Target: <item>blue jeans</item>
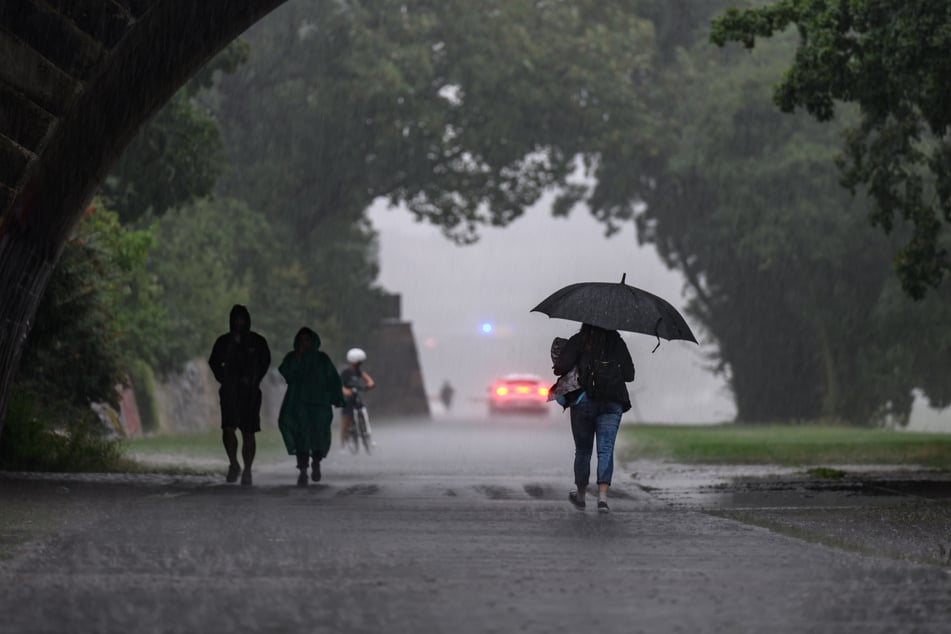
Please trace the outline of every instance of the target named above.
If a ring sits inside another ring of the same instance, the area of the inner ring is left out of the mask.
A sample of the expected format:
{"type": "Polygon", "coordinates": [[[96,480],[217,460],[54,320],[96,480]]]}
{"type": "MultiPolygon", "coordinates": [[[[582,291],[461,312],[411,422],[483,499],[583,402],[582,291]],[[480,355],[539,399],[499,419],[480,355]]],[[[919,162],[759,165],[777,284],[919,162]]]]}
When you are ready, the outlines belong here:
{"type": "Polygon", "coordinates": [[[597,444],[597,483],[610,485],[613,473],[613,459],[615,442],[623,410],[622,405],[611,401],[595,400],[588,398],[571,407],[570,419],[575,448],[574,472],[576,486],[585,487],[589,484],[591,458],[596,438],[597,444]]]}

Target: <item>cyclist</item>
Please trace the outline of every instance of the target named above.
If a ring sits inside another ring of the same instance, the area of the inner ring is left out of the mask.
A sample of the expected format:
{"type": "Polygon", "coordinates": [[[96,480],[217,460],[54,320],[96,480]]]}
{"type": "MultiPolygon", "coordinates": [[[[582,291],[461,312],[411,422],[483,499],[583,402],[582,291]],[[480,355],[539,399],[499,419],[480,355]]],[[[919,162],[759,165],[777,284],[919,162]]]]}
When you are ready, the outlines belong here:
{"type": "Polygon", "coordinates": [[[342,409],[341,424],[341,452],[345,454],[348,429],[353,421],[353,403],[354,393],[352,388],[364,390],[372,389],[375,385],[374,380],[361,366],[368,356],[361,348],[352,348],[347,353],[346,357],[348,365],[340,374],[344,397],[344,405],[342,409]]]}

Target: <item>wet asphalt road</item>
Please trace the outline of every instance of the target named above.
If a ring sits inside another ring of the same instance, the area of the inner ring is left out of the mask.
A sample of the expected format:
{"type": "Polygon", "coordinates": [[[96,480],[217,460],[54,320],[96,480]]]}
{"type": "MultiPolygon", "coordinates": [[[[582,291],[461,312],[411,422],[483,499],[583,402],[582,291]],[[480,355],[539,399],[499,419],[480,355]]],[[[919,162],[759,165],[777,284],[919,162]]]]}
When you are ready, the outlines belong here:
{"type": "Polygon", "coordinates": [[[17,530],[0,538],[0,632],[579,632],[949,632],[951,620],[951,578],[947,568],[861,554],[808,542],[673,502],[656,487],[642,487],[621,464],[615,472],[611,515],[575,511],[568,503],[572,450],[565,419],[554,415],[544,420],[445,421],[422,425],[376,425],[377,447],[373,456],[330,455],[321,483],[298,489],[292,460],[260,464],[252,488],[224,484],[223,478],[135,476],[5,477],[0,480],[0,502],[17,530]]]}

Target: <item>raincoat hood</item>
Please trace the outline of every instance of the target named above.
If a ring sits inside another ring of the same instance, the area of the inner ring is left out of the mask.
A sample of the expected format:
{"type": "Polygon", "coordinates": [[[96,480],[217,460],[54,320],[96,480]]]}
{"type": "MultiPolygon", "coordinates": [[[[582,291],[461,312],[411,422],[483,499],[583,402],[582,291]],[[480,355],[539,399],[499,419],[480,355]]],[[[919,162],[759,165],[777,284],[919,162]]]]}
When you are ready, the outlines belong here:
{"type": "Polygon", "coordinates": [[[312,350],[316,351],[320,349],[321,341],[319,335],[311,329],[307,327],[302,327],[295,336],[293,346],[294,350],[298,349],[299,344],[301,337],[308,335],[311,337],[313,343],[312,350]]]}
{"type": "Polygon", "coordinates": [[[238,332],[236,321],[242,317],[245,324],[242,333],[249,332],[251,327],[251,318],[248,310],[244,305],[236,304],[231,309],[229,319],[230,329],[232,333],[238,332]]]}

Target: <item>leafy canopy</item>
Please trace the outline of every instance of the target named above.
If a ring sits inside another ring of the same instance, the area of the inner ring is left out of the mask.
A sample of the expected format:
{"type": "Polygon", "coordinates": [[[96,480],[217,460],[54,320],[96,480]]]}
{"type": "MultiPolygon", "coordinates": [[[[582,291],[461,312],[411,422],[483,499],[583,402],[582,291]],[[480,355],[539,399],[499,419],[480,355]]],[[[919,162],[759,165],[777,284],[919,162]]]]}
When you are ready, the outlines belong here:
{"type": "MultiPolygon", "coordinates": [[[[936,379],[951,370],[951,341],[945,325],[951,316],[951,303],[938,293],[916,304],[902,294],[884,253],[895,253],[908,231],[900,226],[889,236],[869,226],[865,216],[871,202],[863,195],[852,196],[836,182],[833,166],[840,142],[832,127],[817,122],[806,113],[782,114],[770,100],[771,87],[797,45],[795,33],[783,34],[761,44],[750,55],[739,49],[710,49],[707,17],[693,4],[695,29],[679,22],[655,69],[662,103],[668,104],[657,132],[662,151],[654,161],[640,162],[640,177],[655,184],[645,190],[644,206],[637,216],[639,239],[654,244],[666,264],[684,273],[690,297],[688,309],[717,348],[710,353],[716,369],[724,373],[735,398],[738,420],[755,422],[827,419],[862,424],[907,421],[916,387],[922,389],[936,406],[947,402],[951,392],[936,379]]],[[[845,126],[858,118],[853,108],[838,108],[835,121],[845,126]]],[[[720,11],[727,1],[706,4],[710,16],[720,11]]]]}
{"type": "MultiPolygon", "coordinates": [[[[378,197],[404,203],[415,217],[439,225],[447,236],[461,243],[475,241],[480,224],[504,225],[516,218],[548,188],[565,183],[579,155],[588,157],[592,170],[604,169],[597,156],[608,151],[618,156],[649,145],[641,90],[647,83],[653,47],[652,24],[636,15],[634,2],[536,2],[527,0],[451,1],[441,2],[378,0],[339,2],[303,0],[282,6],[247,35],[252,51],[248,64],[221,82],[218,110],[233,171],[223,180],[221,191],[240,198],[290,227],[293,238],[306,243],[328,217],[357,218],[378,197]]],[[[633,217],[628,200],[604,218],[608,225],[633,217]]]]}
{"type": "Polygon", "coordinates": [[[92,402],[107,402],[115,405],[118,397],[115,387],[126,382],[129,365],[135,358],[156,359],[162,344],[154,337],[167,316],[158,303],[159,289],[144,265],[155,240],[151,229],[129,230],[120,225],[117,213],[93,205],[87,211],[65,248],[38,309],[17,380],[19,387],[26,387],[52,401],[60,400],[75,406],[84,406],[92,402]]]}
{"type": "Polygon", "coordinates": [[[918,299],[931,287],[937,287],[951,270],[946,225],[951,219],[951,140],[948,135],[951,124],[951,62],[951,4],[943,0],[782,0],[757,9],[728,9],[713,24],[711,40],[721,46],[733,40],[752,50],[758,38],[768,38],[795,24],[800,40],[792,63],[774,90],[775,103],[786,113],[802,107],[821,122],[833,119],[837,102],[857,104],[860,120],[843,128],[844,142],[840,165],[843,184],[854,192],[860,186],[867,190],[874,203],[869,215],[871,222],[889,233],[899,218],[910,223],[912,230],[894,263],[905,292],[918,299]]]}
{"type": "Polygon", "coordinates": [[[208,109],[200,106],[195,96],[211,87],[220,74],[233,72],[247,58],[248,48],[245,42],[238,39],[202,68],[139,132],[101,185],[99,195],[110,209],[117,211],[121,220],[128,223],[149,215],[160,216],[168,209],[186,204],[211,193],[226,165],[218,126],[208,109]]]}

